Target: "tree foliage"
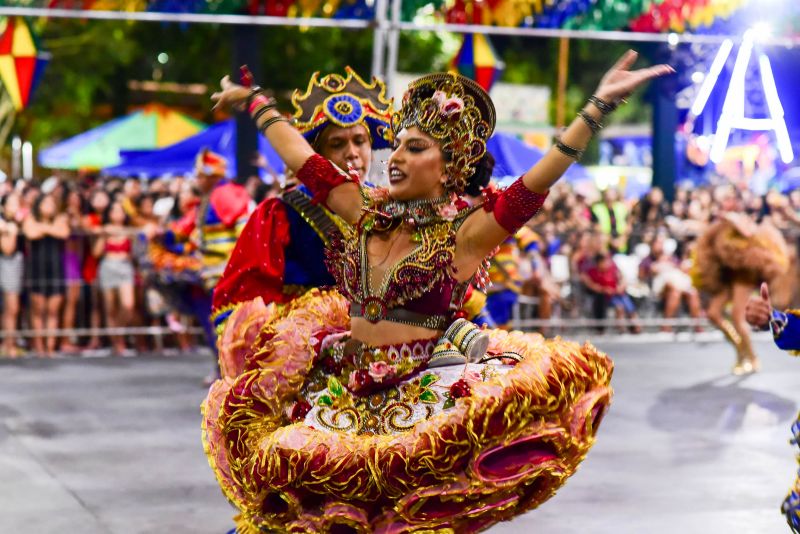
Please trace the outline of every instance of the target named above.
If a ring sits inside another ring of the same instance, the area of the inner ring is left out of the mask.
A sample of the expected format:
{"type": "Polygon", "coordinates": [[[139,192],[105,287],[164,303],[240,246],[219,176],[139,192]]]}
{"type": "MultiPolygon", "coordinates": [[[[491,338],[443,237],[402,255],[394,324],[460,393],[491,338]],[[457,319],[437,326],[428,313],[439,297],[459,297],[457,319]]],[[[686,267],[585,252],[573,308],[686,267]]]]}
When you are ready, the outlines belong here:
{"type": "MultiPolygon", "coordinates": [[[[144,103],[141,95],[131,94],[127,87],[130,80],[158,80],[164,82],[204,84],[213,92],[223,74],[236,75],[235,51],[238,27],[226,25],[191,25],[53,19],[36,23],[42,47],[53,55],[30,107],[17,117],[17,132],[38,147],[77,134],[125,112],[131,105],[144,103]],[[163,65],[157,58],[163,52],[169,57],[163,65]]],[[[347,64],[366,76],[370,73],[374,33],[370,30],[347,30],[326,28],[260,27],[250,40],[259,61],[260,83],[273,89],[283,101],[294,88],[304,88],[312,71],[342,72],[347,64]]],[[[558,59],[558,41],[515,37],[493,37],[493,41],[506,66],[503,82],[547,85],[556,90],[558,59]]],[[[594,42],[573,41],[571,47],[567,109],[577,109],[594,88],[603,72],[628,47],[622,43],[603,43],[601,48],[594,42]]],[[[442,36],[434,32],[401,32],[398,70],[409,72],[427,72],[444,69],[452,52],[452,36],[442,36]]],[[[190,108],[201,119],[213,121],[207,94],[193,97],[164,92],[144,95],[152,100],[190,108]]],[[[615,120],[646,120],[649,112],[636,96],[632,103],[616,115],[615,120]]]]}

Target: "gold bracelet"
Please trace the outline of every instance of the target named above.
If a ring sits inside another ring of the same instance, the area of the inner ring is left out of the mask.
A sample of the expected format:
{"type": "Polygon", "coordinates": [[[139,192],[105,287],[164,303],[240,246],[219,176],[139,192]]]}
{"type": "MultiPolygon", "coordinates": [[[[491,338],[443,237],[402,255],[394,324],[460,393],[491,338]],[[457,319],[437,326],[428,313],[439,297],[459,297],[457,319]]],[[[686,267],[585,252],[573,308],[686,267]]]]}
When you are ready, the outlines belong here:
{"type": "Polygon", "coordinates": [[[288,123],[290,121],[281,115],[280,115],[269,118],[265,121],[263,125],[259,127],[259,131],[266,136],[266,130],[275,123],[283,121],[288,123]]]}
{"type": "Polygon", "coordinates": [[[597,134],[604,126],[603,124],[592,117],[589,113],[582,109],[578,113],[578,115],[591,130],[593,134],[597,134]]]}
{"type": "Polygon", "coordinates": [[[611,113],[617,109],[618,105],[617,103],[610,103],[600,98],[595,95],[589,97],[588,101],[597,107],[603,115],[607,115],[611,113]]]}
{"type": "Polygon", "coordinates": [[[566,156],[578,162],[583,157],[584,151],[573,147],[562,142],[559,137],[555,137],[554,140],[556,149],[566,156]]]}

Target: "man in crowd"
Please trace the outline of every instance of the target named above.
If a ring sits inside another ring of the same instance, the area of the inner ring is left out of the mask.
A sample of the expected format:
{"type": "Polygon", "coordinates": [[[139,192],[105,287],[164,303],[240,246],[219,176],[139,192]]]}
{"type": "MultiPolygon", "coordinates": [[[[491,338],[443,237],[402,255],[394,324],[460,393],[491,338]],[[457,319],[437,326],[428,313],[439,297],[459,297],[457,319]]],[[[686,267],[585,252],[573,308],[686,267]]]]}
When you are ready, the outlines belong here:
{"type": "Polygon", "coordinates": [[[250,198],[245,188],[227,179],[228,162],[224,157],[204,148],[198,155],[195,168],[196,188],[201,198],[200,204],[189,211],[183,219],[169,229],[160,239],[170,252],[181,254],[194,254],[199,257],[201,264],[200,274],[205,294],[194,299],[194,315],[205,331],[207,341],[211,347],[215,347],[215,334],[210,320],[211,310],[211,296],[224,270],[238,238],[246,224],[249,216],[250,198]]]}

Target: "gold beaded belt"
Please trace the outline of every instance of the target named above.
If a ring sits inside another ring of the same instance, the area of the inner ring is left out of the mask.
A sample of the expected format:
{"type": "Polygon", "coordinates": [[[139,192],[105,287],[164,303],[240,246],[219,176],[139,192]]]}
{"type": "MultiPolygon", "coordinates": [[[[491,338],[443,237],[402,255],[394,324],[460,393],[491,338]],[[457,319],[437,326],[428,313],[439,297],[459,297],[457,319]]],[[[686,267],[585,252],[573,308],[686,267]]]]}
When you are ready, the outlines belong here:
{"type": "Polygon", "coordinates": [[[369,299],[365,304],[353,302],[350,306],[350,313],[351,317],[362,317],[373,323],[383,320],[435,330],[444,330],[448,323],[448,317],[443,315],[428,315],[412,312],[401,308],[387,309],[385,305],[376,299],[369,299]]]}

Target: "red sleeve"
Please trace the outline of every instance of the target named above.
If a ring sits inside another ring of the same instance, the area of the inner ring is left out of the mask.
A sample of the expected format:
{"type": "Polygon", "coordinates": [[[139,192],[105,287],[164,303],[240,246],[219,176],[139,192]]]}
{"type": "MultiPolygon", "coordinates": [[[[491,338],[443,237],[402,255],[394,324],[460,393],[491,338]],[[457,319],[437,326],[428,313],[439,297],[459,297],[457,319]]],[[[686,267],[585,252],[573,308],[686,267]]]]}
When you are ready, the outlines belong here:
{"type": "Polygon", "coordinates": [[[529,221],[539,210],[542,206],[549,193],[541,194],[531,191],[525,186],[521,176],[507,188],[499,192],[488,190],[485,194],[484,210],[492,212],[499,225],[512,235],[529,221]]]}
{"type": "Polygon", "coordinates": [[[285,205],[278,199],[272,198],[264,200],[251,215],[242,233],[238,239],[226,268],[214,291],[212,305],[213,310],[219,310],[227,306],[251,300],[259,296],[267,303],[275,301],[282,302],[284,297],[282,292],[285,268],[284,250],[290,241],[289,226],[285,205]]]}
{"type": "Polygon", "coordinates": [[[216,188],[212,191],[209,202],[222,222],[227,227],[233,227],[240,218],[247,214],[250,199],[249,195],[244,187],[240,185],[231,183],[227,183],[216,188]]]}
{"type": "Polygon", "coordinates": [[[313,197],[313,202],[325,206],[328,196],[333,189],[345,183],[356,181],[354,176],[349,176],[325,158],[317,154],[315,154],[308,158],[301,168],[297,171],[296,176],[311,192],[313,197]]]}

